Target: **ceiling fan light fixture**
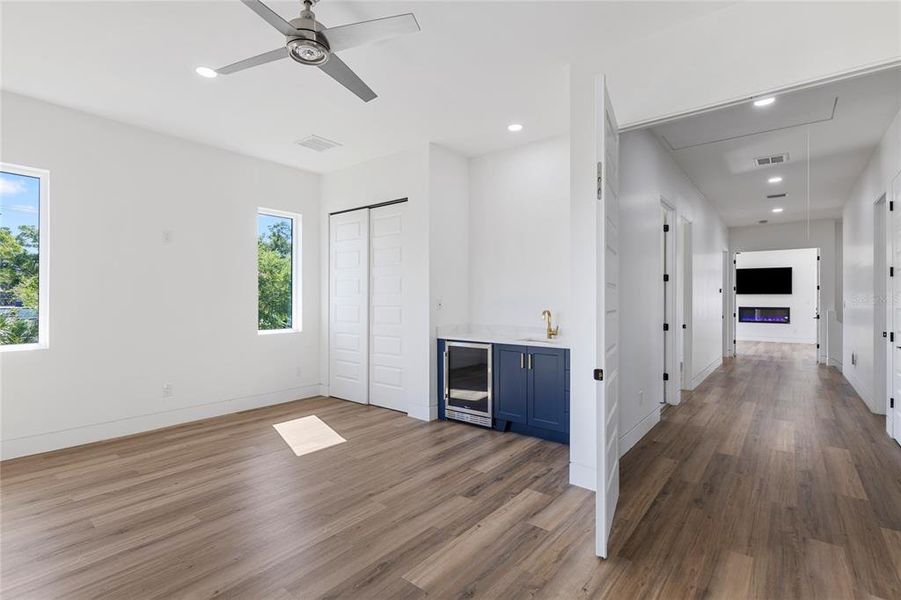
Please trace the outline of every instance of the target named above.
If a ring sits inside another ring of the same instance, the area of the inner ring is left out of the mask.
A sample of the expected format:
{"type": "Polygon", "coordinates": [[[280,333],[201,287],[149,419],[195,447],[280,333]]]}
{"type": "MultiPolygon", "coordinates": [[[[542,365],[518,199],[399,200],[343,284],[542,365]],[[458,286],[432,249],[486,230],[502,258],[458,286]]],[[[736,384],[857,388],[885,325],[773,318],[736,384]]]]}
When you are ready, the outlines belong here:
{"type": "Polygon", "coordinates": [[[321,65],[328,61],[329,55],[329,49],[323,44],[315,40],[299,38],[291,40],[287,43],[287,48],[292,59],[303,64],[310,65],[321,65]]]}

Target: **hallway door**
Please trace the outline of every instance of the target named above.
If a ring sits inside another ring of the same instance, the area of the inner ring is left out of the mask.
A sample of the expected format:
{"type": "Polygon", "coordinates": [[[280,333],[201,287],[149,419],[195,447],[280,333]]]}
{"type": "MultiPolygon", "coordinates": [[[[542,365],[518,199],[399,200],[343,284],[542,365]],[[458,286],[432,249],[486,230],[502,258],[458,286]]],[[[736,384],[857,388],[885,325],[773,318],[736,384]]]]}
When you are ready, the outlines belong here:
{"type": "MultiPolygon", "coordinates": [[[[901,272],[897,275],[891,278],[892,308],[891,324],[893,336],[891,358],[891,393],[887,413],[886,427],[889,434],[901,444],[901,272]]],[[[891,213],[891,234],[889,242],[891,246],[891,268],[896,269],[901,269],[901,172],[892,182],[891,197],[895,208],[891,213]]]]}

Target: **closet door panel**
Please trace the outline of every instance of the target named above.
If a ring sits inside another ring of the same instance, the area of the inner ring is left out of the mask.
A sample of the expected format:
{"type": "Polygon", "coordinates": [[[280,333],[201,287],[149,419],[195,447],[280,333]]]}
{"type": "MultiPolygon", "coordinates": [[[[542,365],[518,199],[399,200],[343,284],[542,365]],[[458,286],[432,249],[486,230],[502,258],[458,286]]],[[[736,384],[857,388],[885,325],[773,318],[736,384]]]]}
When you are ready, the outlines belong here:
{"type": "Polygon", "coordinates": [[[370,402],[375,405],[406,412],[406,378],[405,367],[408,357],[403,334],[407,278],[404,265],[408,249],[405,214],[406,202],[372,209],[370,213],[370,329],[369,344],[371,349],[369,374],[370,402]]]}
{"type": "Polygon", "coordinates": [[[369,283],[369,209],[355,211],[331,216],[329,230],[330,261],[329,276],[329,392],[330,396],[361,403],[369,403],[369,283]]]}

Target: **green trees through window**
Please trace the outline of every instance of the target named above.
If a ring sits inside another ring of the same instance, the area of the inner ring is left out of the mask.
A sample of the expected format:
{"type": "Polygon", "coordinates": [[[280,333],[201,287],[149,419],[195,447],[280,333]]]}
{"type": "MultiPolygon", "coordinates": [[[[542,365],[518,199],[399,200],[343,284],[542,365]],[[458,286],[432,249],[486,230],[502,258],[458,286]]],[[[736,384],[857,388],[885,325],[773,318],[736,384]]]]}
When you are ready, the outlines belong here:
{"type": "Polygon", "coordinates": [[[258,215],[258,327],[259,331],[293,329],[294,325],[293,307],[294,303],[294,238],[295,219],[261,212],[258,215]]]}
{"type": "Polygon", "coordinates": [[[0,345],[33,344],[39,342],[39,305],[40,263],[39,256],[40,178],[0,170],[0,345]]]}

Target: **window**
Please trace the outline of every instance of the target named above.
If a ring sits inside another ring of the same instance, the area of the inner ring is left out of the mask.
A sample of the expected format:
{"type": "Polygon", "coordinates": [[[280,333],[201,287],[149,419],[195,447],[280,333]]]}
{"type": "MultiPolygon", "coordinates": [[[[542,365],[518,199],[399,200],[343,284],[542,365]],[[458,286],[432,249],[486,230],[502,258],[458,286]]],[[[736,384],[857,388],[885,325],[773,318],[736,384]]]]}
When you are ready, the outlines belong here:
{"type": "Polygon", "coordinates": [[[258,261],[258,333],[266,333],[300,331],[301,327],[300,310],[299,278],[300,264],[299,258],[300,216],[273,210],[259,209],[257,219],[258,261]]]}
{"type": "Polygon", "coordinates": [[[0,163],[0,350],[18,350],[47,346],[47,314],[48,304],[47,265],[48,259],[47,204],[49,175],[47,171],[0,163]]]}

